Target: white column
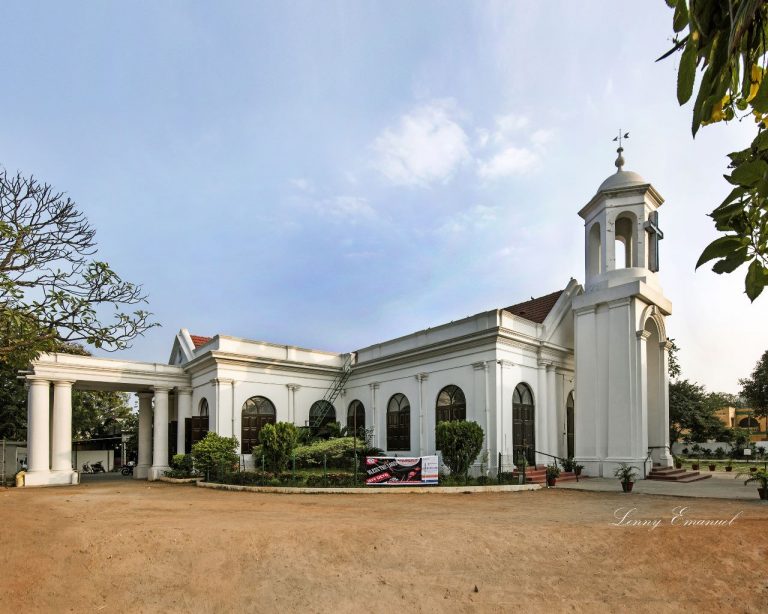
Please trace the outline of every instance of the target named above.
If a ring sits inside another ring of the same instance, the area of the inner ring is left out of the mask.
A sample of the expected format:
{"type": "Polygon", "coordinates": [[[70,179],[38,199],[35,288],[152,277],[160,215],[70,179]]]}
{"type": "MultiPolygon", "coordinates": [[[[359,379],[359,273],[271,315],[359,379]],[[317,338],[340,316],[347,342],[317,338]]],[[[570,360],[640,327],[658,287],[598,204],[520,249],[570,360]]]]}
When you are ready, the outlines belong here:
{"type": "Polygon", "coordinates": [[[150,472],[149,479],[153,480],[163,476],[165,471],[169,470],[168,461],[168,398],[169,388],[157,386],[154,389],[154,417],[153,440],[153,450],[152,465],[150,472]]]}
{"type": "MultiPolygon", "coordinates": [[[[535,399],[534,408],[536,441],[535,449],[546,454],[552,454],[549,443],[548,437],[549,433],[548,426],[549,399],[547,393],[547,367],[548,363],[540,360],[538,363],[537,377],[537,392],[538,398],[535,399]]],[[[554,460],[546,456],[540,455],[536,455],[536,464],[550,464],[554,460]]]]}
{"type": "Polygon", "coordinates": [[[177,397],[177,453],[182,454],[186,452],[185,448],[186,442],[186,419],[191,418],[192,412],[192,388],[186,387],[180,387],[176,389],[177,397]]]}
{"type": "Polygon", "coordinates": [[[425,413],[423,395],[423,382],[428,379],[428,373],[420,373],[415,377],[419,383],[419,442],[418,447],[420,456],[424,456],[426,448],[425,446],[426,440],[426,436],[425,413]]]}
{"type": "Polygon", "coordinates": [[[289,423],[296,425],[295,404],[295,394],[298,389],[300,389],[299,385],[291,383],[292,384],[286,384],[288,391],[288,419],[289,423]]]}
{"type": "Polygon", "coordinates": [[[73,381],[58,380],[54,382],[52,444],[52,450],[51,467],[53,471],[70,473],[68,482],[71,482],[72,466],[72,391],[73,381]]]}
{"type": "Polygon", "coordinates": [[[669,352],[672,346],[672,342],[667,341],[660,342],[659,382],[660,390],[659,390],[661,410],[663,413],[663,419],[658,422],[659,431],[654,435],[666,448],[657,451],[658,453],[656,461],[664,467],[673,467],[673,461],[669,447],[669,374],[668,370],[669,352]]]}
{"type": "Polygon", "coordinates": [[[134,471],[134,478],[139,479],[147,479],[152,462],[152,402],[153,394],[150,392],[141,392],[137,395],[139,398],[139,417],[138,424],[139,428],[138,439],[138,460],[137,465],[134,471]]]}
{"type": "Polygon", "coordinates": [[[47,476],[50,468],[49,447],[50,443],[49,438],[50,381],[33,377],[28,377],[29,386],[28,395],[28,471],[26,483],[32,485],[47,483],[47,476]]]}
{"type": "Polygon", "coordinates": [[[477,362],[472,365],[474,372],[474,416],[478,423],[484,424],[484,448],[488,458],[488,469],[490,469],[492,459],[490,454],[490,427],[488,401],[487,378],[487,364],[484,362],[477,362]]]}
{"type": "Polygon", "coordinates": [[[558,433],[560,410],[560,404],[558,400],[556,388],[556,379],[555,366],[549,363],[546,368],[547,388],[547,400],[548,404],[547,411],[548,423],[547,421],[548,431],[548,439],[550,451],[548,453],[558,456],[566,456],[561,451],[558,444],[559,440],[558,433]]]}

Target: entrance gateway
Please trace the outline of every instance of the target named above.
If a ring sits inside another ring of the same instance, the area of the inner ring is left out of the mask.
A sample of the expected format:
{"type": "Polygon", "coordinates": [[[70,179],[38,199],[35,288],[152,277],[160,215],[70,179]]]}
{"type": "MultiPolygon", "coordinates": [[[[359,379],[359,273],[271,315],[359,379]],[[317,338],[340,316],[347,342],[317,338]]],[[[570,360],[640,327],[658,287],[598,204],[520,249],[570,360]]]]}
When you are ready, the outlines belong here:
{"type": "Polygon", "coordinates": [[[438,420],[471,420],[483,427],[483,468],[492,474],[525,456],[529,464],[546,465],[553,457],[574,457],[588,475],[609,477],[621,462],[636,466],[644,477],[654,463],[671,466],[668,444],[668,340],[664,321],[672,309],[660,286],[658,210],[664,199],[639,174],[625,170],[620,148],[616,172],[606,179],[579,214],[584,220],[585,254],[585,284],[572,279],[560,290],[503,308],[498,308],[343,354],[226,336],[200,337],[182,329],[175,337],[168,364],[57,354],[41,355],[25,374],[29,387],[28,414],[29,486],[77,483],[77,474],[72,465],[72,389],[136,392],[139,400],[139,455],[135,478],[153,480],[165,474],[171,451],[187,450],[208,431],[237,438],[246,468],[255,466],[250,450],[264,424],[283,421],[302,426],[347,419],[370,430],[373,444],[390,456],[419,457],[437,454],[434,431],[438,420]]]}

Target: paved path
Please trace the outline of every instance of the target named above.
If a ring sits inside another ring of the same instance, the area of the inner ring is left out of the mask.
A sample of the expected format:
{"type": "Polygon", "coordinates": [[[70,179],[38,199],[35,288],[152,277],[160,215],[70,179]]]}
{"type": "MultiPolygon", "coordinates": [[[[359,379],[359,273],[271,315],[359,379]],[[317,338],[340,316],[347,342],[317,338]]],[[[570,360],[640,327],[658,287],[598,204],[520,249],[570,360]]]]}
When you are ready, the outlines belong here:
{"type": "MultiPolygon", "coordinates": [[[[633,487],[633,492],[647,494],[691,497],[733,499],[758,499],[757,484],[753,483],[744,486],[744,479],[737,479],[731,474],[723,472],[714,472],[711,478],[699,481],[687,483],[679,483],[651,480],[638,480],[633,487]]],[[[601,478],[583,478],[579,482],[571,481],[558,483],[555,488],[610,492],[621,492],[621,486],[617,479],[601,478]]]]}

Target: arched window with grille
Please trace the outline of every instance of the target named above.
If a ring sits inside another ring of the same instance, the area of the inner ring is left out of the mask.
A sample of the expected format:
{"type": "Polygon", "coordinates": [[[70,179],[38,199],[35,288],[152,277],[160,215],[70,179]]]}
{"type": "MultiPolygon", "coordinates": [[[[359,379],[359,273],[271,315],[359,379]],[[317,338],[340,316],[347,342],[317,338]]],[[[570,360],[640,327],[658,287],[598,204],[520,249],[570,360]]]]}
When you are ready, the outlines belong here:
{"type": "Polygon", "coordinates": [[[516,387],[513,394],[513,462],[517,462],[520,455],[525,455],[529,465],[535,464],[534,458],[535,442],[535,409],[532,391],[528,385],[520,382],[516,387]]]}
{"type": "Polygon", "coordinates": [[[448,385],[442,389],[438,395],[436,405],[436,424],[445,421],[461,421],[466,420],[466,400],[462,389],[454,385],[448,385]]]}
{"type": "Polygon", "coordinates": [[[410,405],[408,399],[402,393],[397,393],[391,397],[387,406],[386,418],[387,424],[387,450],[392,451],[407,451],[411,449],[410,438],[410,405]]]}
{"type": "Polygon", "coordinates": [[[365,429],[365,409],[363,403],[358,400],[353,400],[350,404],[347,411],[347,429],[349,433],[358,432],[365,429]]]}
{"type": "Polygon", "coordinates": [[[250,454],[253,447],[259,444],[258,436],[261,429],[265,424],[274,424],[276,421],[276,412],[274,404],[267,397],[255,396],[248,399],[242,406],[241,435],[241,453],[246,454],[250,454]]]}
{"type": "Polygon", "coordinates": [[[755,418],[749,417],[745,417],[739,421],[739,427],[744,428],[759,429],[759,422],[755,418]]]}
{"type": "Polygon", "coordinates": [[[323,427],[327,424],[336,421],[336,414],[334,406],[329,401],[321,400],[313,403],[310,408],[309,417],[309,426],[314,429],[319,429],[323,427]]]}

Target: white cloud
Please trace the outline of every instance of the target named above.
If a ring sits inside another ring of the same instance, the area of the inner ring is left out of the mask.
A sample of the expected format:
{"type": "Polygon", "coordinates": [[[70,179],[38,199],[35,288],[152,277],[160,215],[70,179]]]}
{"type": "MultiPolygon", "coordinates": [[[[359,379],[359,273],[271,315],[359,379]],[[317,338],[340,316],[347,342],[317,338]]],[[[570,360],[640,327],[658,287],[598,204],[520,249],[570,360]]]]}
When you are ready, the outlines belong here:
{"type": "Polygon", "coordinates": [[[312,182],[304,178],[293,178],[290,182],[293,187],[302,192],[310,193],[315,191],[312,182]]]}
{"type": "Polygon", "coordinates": [[[467,134],[455,118],[454,105],[449,101],[434,101],[413,110],[402,117],[395,128],[387,128],[373,141],[372,148],[378,154],[373,166],[394,184],[427,186],[436,182],[445,182],[451,178],[459,166],[470,158],[467,134]]]}
{"type": "Polygon", "coordinates": [[[496,129],[494,135],[494,140],[497,142],[504,142],[509,136],[512,133],[518,132],[528,126],[529,120],[526,116],[513,113],[496,117],[496,129]]]}
{"type": "Polygon", "coordinates": [[[377,217],[376,211],[365,198],[353,196],[337,196],[337,197],[325,200],[319,203],[316,208],[319,212],[334,218],[343,219],[348,222],[354,222],[362,220],[370,220],[377,217]]]}
{"type": "Polygon", "coordinates": [[[494,206],[480,205],[476,205],[467,210],[460,212],[440,225],[437,230],[437,234],[456,233],[461,233],[470,230],[479,230],[488,226],[497,221],[499,208],[494,206]]]}
{"type": "Polygon", "coordinates": [[[481,178],[486,179],[496,179],[523,173],[532,169],[538,162],[539,158],[537,154],[529,149],[512,146],[509,146],[498,153],[486,161],[479,161],[478,166],[478,173],[481,178]]]}
{"type": "Polygon", "coordinates": [[[553,141],[555,134],[554,130],[550,129],[539,129],[532,133],[530,139],[533,144],[537,147],[542,148],[544,147],[553,141]]]}

